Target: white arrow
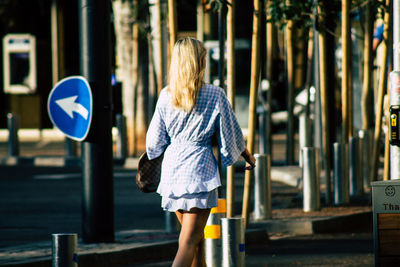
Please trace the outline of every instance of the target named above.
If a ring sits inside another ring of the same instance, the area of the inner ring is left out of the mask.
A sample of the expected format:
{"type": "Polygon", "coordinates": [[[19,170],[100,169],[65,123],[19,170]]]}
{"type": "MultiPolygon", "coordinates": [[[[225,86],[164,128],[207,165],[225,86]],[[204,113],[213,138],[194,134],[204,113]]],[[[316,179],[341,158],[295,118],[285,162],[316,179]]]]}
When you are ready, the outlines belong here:
{"type": "Polygon", "coordinates": [[[67,114],[69,116],[72,118],[73,118],[73,112],[75,112],[79,114],[86,120],[88,117],[88,113],[89,113],[87,109],[79,103],[76,103],[75,101],[78,96],[76,95],[77,96],[73,96],[61,99],[55,101],[67,114]]]}

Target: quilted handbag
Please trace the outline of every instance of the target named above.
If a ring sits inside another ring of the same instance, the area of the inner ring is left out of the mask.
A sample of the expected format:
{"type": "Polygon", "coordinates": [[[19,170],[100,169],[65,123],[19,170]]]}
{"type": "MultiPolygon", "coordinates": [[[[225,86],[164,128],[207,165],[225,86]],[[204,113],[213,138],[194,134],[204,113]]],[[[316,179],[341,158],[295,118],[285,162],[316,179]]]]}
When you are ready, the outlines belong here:
{"type": "Polygon", "coordinates": [[[150,161],[145,151],[139,158],[138,167],[136,178],[136,182],[137,186],[142,192],[147,193],[156,192],[157,188],[160,181],[161,171],[161,166],[164,154],[164,153],[160,156],[151,160],[150,161]]]}

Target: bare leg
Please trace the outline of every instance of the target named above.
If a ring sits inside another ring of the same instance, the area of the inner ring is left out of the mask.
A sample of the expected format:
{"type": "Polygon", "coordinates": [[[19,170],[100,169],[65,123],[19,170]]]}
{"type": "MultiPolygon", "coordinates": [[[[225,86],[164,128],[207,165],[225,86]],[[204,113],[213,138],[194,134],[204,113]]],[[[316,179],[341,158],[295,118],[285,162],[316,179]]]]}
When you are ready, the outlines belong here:
{"type": "Polygon", "coordinates": [[[210,212],[210,209],[202,209],[194,208],[187,212],[175,212],[182,226],[179,238],[179,247],[172,266],[175,267],[203,266],[205,266],[204,251],[203,247],[204,237],[204,228],[210,212]]]}
{"type": "MultiPolygon", "coordinates": [[[[203,237],[198,245],[196,249],[196,251],[191,267],[206,267],[205,256],[204,243],[204,234],[203,236],[203,237]]],[[[204,231],[202,232],[204,233],[204,231]]]]}
{"type": "Polygon", "coordinates": [[[180,224],[182,225],[183,212],[181,211],[176,211],[175,213],[180,224]]]}

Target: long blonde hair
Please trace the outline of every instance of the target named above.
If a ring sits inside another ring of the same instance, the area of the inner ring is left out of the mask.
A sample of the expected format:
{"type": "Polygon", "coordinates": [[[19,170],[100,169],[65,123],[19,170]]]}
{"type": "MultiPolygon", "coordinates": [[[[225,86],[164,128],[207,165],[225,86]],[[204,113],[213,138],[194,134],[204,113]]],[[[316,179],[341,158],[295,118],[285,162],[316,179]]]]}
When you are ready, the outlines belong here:
{"type": "Polygon", "coordinates": [[[204,84],[203,80],[204,76],[206,62],[205,58],[206,54],[206,50],[202,42],[190,37],[186,37],[177,41],[174,47],[171,59],[169,74],[169,85],[168,89],[172,97],[172,103],[175,108],[182,109],[189,113],[194,108],[200,88],[204,84]]]}

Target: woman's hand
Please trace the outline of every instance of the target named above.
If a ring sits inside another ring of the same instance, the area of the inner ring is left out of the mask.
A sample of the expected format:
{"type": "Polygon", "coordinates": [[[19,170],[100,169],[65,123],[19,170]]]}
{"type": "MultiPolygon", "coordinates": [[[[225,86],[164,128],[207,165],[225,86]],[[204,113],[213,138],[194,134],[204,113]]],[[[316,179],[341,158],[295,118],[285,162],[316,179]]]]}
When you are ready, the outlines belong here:
{"type": "Polygon", "coordinates": [[[247,163],[245,169],[247,170],[251,170],[255,168],[256,159],[255,158],[248,150],[247,147],[241,154],[243,158],[244,158],[247,163]]]}

